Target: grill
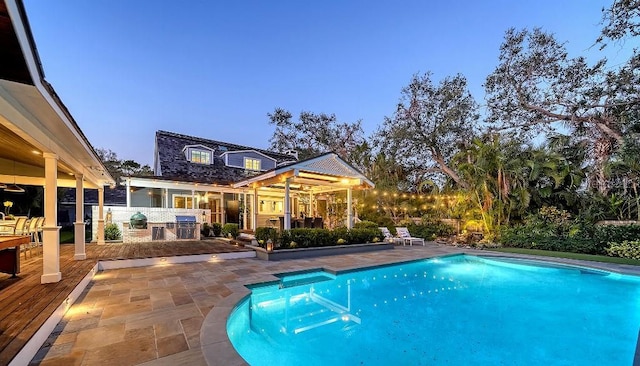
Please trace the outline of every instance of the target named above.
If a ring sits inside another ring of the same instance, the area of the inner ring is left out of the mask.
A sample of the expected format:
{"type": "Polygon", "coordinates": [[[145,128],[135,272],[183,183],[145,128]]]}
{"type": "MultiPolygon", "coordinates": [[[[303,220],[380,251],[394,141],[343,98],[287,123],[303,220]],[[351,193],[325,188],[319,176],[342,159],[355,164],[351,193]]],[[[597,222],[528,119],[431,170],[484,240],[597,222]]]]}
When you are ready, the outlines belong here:
{"type": "Polygon", "coordinates": [[[196,235],[196,216],[188,216],[176,215],[176,239],[195,239],[196,235]]]}

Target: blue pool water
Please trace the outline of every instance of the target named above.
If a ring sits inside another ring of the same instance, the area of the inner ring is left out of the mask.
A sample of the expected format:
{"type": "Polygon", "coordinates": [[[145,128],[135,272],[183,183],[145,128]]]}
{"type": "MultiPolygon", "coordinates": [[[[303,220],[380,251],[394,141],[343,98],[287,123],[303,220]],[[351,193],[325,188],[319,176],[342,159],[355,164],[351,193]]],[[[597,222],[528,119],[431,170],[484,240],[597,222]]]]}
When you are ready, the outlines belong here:
{"type": "Polygon", "coordinates": [[[508,259],[492,259],[460,255],[332,275],[323,271],[281,276],[280,283],[254,287],[251,296],[237,307],[228,321],[227,329],[231,342],[242,357],[251,365],[571,365],[632,365],[640,326],[640,278],[595,270],[508,259]]]}

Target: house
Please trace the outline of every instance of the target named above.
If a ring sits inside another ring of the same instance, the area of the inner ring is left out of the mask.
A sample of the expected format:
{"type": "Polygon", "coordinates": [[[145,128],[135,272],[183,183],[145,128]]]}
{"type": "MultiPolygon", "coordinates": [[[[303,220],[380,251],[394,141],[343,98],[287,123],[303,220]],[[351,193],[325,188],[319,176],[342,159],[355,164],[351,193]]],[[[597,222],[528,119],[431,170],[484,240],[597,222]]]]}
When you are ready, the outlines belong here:
{"type": "MultiPolygon", "coordinates": [[[[282,153],[165,131],[156,131],[153,177],[123,177],[123,183],[127,188],[126,207],[109,207],[113,222],[121,223],[124,233],[128,230],[126,222],[133,213],[140,211],[157,227],[165,223],[173,224],[178,216],[192,216],[197,223],[236,223],[246,230],[264,226],[287,228],[298,226],[310,226],[310,220],[317,226],[327,226],[328,203],[331,192],[342,191],[347,192],[349,197],[352,189],[366,189],[375,186],[364,175],[332,152],[299,162],[295,152],[282,153]],[[304,216],[307,220],[296,221],[304,216]]],[[[138,240],[153,239],[152,229],[138,240]]],[[[349,226],[352,220],[347,218],[349,226]]]]}

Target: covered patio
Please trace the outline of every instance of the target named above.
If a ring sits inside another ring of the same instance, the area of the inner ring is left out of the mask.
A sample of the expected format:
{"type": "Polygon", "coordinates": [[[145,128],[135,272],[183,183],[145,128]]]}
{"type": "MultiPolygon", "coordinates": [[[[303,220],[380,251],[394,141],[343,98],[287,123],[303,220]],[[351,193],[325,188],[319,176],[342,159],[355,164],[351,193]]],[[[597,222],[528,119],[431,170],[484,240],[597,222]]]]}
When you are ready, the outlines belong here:
{"type": "MultiPolygon", "coordinates": [[[[257,224],[253,227],[268,226],[274,217],[281,218],[277,213],[269,214],[264,208],[265,202],[275,202],[267,198],[273,197],[282,199],[282,229],[287,230],[292,228],[292,223],[298,217],[304,218],[308,224],[308,219],[327,218],[330,214],[326,205],[328,195],[339,192],[346,192],[346,213],[344,222],[337,222],[333,225],[352,228],[354,223],[353,190],[374,189],[375,184],[355,168],[339,157],[336,153],[331,152],[292,164],[286,165],[245,180],[237,182],[232,186],[252,196],[253,200],[251,206],[258,209],[252,209],[252,222],[257,224]],[[321,207],[321,201],[325,201],[325,207],[321,207]]],[[[302,224],[306,227],[316,227],[317,225],[302,224]]]]}
{"type": "MultiPolygon", "coordinates": [[[[0,5],[0,55],[4,65],[0,69],[0,184],[13,186],[13,194],[19,194],[23,185],[40,186],[44,188],[43,211],[45,220],[42,230],[43,249],[41,283],[59,283],[63,275],[60,265],[59,230],[57,212],[57,193],[59,187],[75,187],[77,198],[76,210],[74,259],[81,260],[86,258],[84,229],[83,188],[97,189],[102,207],[104,187],[116,184],[101,162],[90,143],[53,88],[44,78],[44,74],[22,3],[17,0],[1,0],[0,5]]],[[[98,241],[103,238],[104,222],[101,209],[98,220],[98,241]]]]}

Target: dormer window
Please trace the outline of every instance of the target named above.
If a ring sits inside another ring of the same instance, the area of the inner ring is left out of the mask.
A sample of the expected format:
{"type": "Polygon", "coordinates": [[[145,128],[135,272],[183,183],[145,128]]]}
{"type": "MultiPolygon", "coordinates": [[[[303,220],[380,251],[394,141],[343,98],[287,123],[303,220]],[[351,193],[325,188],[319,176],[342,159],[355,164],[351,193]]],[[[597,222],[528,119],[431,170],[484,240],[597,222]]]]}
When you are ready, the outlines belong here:
{"type": "Polygon", "coordinates": [[[209,151],[201,150],[197,150],[193,149],[195,150],[191,150],[191,156],[190,161],[194,163],[205,164],[211,164],[211,152],[209,151]]]}
{"type": "Polygon", "coordinates": [[[183,150],[185,157],[189,162],[198,164],[209,165],[213,164],[213,150],[205,146],[201,145],[188,145],[183,148],[183,150]]]}
{"type": "Polygon", "coordinates": [[[245,158],[244,159],[244,167],[246,170],[250,170],[257,171],[261,170],[261,162],[259,159],[245,158]]]}

